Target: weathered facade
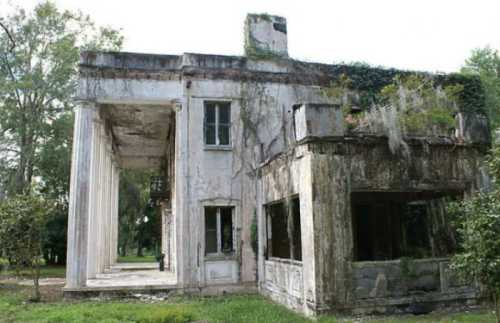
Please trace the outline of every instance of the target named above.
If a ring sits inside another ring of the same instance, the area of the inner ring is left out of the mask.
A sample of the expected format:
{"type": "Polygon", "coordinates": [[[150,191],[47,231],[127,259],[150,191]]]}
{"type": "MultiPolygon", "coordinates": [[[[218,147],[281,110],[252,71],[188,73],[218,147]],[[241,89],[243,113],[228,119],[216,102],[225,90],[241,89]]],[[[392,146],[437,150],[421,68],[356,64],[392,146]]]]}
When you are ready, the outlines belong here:
{"type": "MultiPolygon", "coordinates": [[[[163,246],[171,280],[140,284],[135,288],[176,290],[182,292],[205,291],[257,290],[294,309],[309,314],[340,310],[352,312],[387,311],[420,303],[465,302],[475,299],[475,288],[458,283],[448,268],[448,260],[436,235],[410,230],[430,227],[412,218],[415,223],[409,225],[403,214],[420,214],[429,220],[444,198],[462,197],[487,186],[482,161],[489,144],[487,120],[477,111],[458,111],[454,133],[444,136],[404,138],[410,150],[410,157],[391,152],[385,134],[349,131],[346,126],[344,114],[338,102],[323,91],[350,67],[299,62],[288,58],[286,24],[284,18],[265,15],[249,15],[245,24],[245,57],[187,54],[181,56],[90,52],[82,53],[78,99],[81,105],[76,112],[69,226],[67,292],[101,291],[93,282],[112,268],[116,260],[118,215],[117,206],[119,170],[126,168],[159,168],[168,183],[168,195],[161,204],[163,219],[163,246]],[[422,259],[408,258],[415,249],[425,255],[422,259]]],[[[389,70],[391,78],[398,72],[389,70]]]]}

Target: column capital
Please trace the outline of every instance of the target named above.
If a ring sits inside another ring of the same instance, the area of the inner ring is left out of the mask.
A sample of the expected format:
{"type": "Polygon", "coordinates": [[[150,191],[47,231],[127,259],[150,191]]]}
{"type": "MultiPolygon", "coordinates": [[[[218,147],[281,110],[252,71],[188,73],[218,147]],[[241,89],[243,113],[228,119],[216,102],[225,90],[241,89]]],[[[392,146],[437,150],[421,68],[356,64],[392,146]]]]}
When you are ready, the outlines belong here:
{"type": "Polygon", "coordinates": [[[96,102],[87,100],[75,100],[77,110],[79,108],[97,109],[97,105],[96,102]]]}

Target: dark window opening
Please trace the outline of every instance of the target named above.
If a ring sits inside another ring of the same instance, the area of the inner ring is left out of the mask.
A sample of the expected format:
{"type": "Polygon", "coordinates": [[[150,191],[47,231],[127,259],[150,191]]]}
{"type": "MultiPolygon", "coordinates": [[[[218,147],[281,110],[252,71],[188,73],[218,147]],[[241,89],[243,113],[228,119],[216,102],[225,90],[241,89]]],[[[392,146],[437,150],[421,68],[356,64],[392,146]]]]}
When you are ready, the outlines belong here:
{"type": "Polygon", "coordinates": [[[233,225],[233,207],[205,207],[205,254],[226,254],[234,252],[233,241],[233,234],[234,230],[233,225]]]}
{"type": "Polygon", "coordinates": [[[218,249],[217,244],[217,208],[213,207],[206,207],[205,210],[205,234],[206,242],[205,246],[207,255],[209,253],[217,253],[218,249]]]}
{"type": "Polygon", "coordinates": [[[288,205],[284,202],[274,203],[266,206],[267,220],[267,257],[271,257],[297,260],[302,261],[301,231],[300,214],[300,203],[299,198],[291,198],[288,205]]]}
{"type": "Polygon", "coordinates": [[[230,102],[215,102],[207,101],[204,106],[204,140],[206,145],[212,145],[229,146],[231,134],[230,131],[231,126],[230,107],[230,102]]]}
{"type": "Polygon", "coordinates": [[[224,253],[229,253],[233,251],[233,230],[232,209],[230,208],[220,208],[221,233],[221,251],[224,253]]]}
{"type": "Polygon", "coordinates": [[[293,231],[292,237],[293,241],[292,246],[292,253],[293,251],[292,257],[293,259],[301,261],[302,259],[301,230],[300,213],[300,202],[299,198],[294,198],[291,202],[293,231]]]}
{"type": "Polygon", "coordinates": [[[355,259],[360,261],[397,259],[402,257],[421,258],[447,256],[455,251],[454,237],[446,218],[444,204],[451,199],[454,199],[460,195],[458,192],[357,192],[351,194],[353,231],[355,259]]]}

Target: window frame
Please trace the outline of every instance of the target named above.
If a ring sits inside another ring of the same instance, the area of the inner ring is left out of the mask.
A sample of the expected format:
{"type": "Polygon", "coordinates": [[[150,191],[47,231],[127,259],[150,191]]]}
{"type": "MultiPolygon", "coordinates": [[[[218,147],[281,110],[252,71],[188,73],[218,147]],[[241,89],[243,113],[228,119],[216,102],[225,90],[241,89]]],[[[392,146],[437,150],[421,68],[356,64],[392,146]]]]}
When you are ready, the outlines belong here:
{"type": "Polygon", "coordinates": [[[301,263],[303,259],[302,252],[302,226],[300,210],[300,194],[294,194],[290,196],[273,201],[263,205],[263,209],[265,218],[265,252],[264,256],[266,260],[270,260],[291,261],[301,263]],[[270,209],[278,205],[282,207],[282,215],[285,221],[285,226],[284,231],[285,231],[288,250],[288,257],[281,257],[274,253],[273,252],[273,219],[276,215],[270,209]],[[295,223],[295,215],[292,220],[294,232],[290,235],[288,231],[288,224],[287,220],[288,216],[293,216],[293,210],[298,211],[298,223],[295,223]],[[298,230],[298,240],[293,239],[293,235],[296,233],[295,230],[298,230]],[[294,203],[296,200],[298,209],[293,208],[295,207],[294,203]]]}
{"type": "Polygon", "coordinates": [[[231,101],[217,100],[207,100],[203,102],[203,143],[206,149],[215,149],[228,150],[232,148],[232,134],[231,127],[232,129],[231,113],[232,103],[231,101]],[[227,126],[228,132],[228,144],[221,144],[219,136],[219,127],[221,126],[220,117],[220,110],[221,105],[227,105],[228,109],[229,119],[229,123],[225,123],[222,125],[227,126]],[[207,124],[207,108],[209,104],[213,105],[215,109],[215,121],[213,125],[215,126],[215,143],[211,144],[207,143],[207,136],[206,132],[207,124]]]}
{"type": "Polygon", "coordinates": [[[206,205],[203,207],[204,215],[204,229],[205,251],[204,253],[206,257],[221,256],[230,256],[234,255],[236,249],[235,242],[235,207],[230,205],[229,206],[215,205],[206,205]],[[206,212],[207,208],[216,208],[216,238],[217,252],[207,252],[207,245],[206,241],[207,237],[206,212]],[[231,212],[231,231],[232,247],[230,251],[226,252],[222,251],[222,229],[221,209],[229,209],[231,212]]]}

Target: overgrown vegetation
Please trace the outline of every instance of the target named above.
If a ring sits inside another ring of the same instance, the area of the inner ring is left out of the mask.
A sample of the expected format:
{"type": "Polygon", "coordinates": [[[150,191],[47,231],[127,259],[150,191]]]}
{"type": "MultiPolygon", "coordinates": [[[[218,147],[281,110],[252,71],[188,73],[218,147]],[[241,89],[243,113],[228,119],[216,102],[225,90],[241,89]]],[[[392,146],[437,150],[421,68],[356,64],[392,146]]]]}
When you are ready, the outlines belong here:
{"type": "MultiPolygon", "coordinates": [[[[80,49],[100,49],[117,50],[121,48],[122,38],[117,30],[110,28],[102,28],[95,25],[89,17],[81,13],[59,10],[52,1],[42,1],[31,12],[14,6],[12,15],[0,14],[0,20],[8,32],[0,32],[0,137],[0,198],[19,200],[18,195],[30,196],[33,185],[45,199],[57,201],[46,221],[42,225],[45,233],[42,247],[45,263],[64,264],[66,255],[66,239],[73,118],[74,97],[77,84],[77,67],[80,49]]],[[[0,244],[0,255],[3,248],[0,244]]]]}
{"type": "Polygon", "coordinates": [[[400,152],[409,156],[409,150],[404,140],[405,136],[450,136],[455,126],[455,115],[458,111],[458,102],[464,87],[460,84],[447,85],[443,87],[437,84],[434,79],[429,76],[421,74],[404,74],[394,76],[393,82],[382,87],[377,94],[372,93],[370,107],[359,106],[365,104],[359,91],[354,89],[353,82],[347,75],[342,75],[337,82],[325,91],[327,95],[337,100],[342,106],[346,124],[349,131],[384,135],[388,136],[390,149],[394,153],[400,152]]]}
{"type": "Polygon", "coordinates": [[[465,75],[472,75],[480,78],[484,93],[485,109],[487,113],[493,129],[500,127],[500,56],[497,50],[491,48],[487,46],[486,47],[473,50],[470,58],[466,60],[465,65],[460,72],[465,75]]]}
{"type": "Polygon", "coordinates": [[[119,233],[118,237],[119,255],[122,259],[127,259],[131,252],[135,252],[137,260],[143,258],[145,263],[149,261],[144,257],[147,254],[155,256],[159,255],[159,247],[161,244],[161,217],[159,213],[159,209],[150,198],[150,183],[152,172],[147,170],[124,170],[121,174],[120,182],[119,203],[119,233]]]}
{"type": "Polygon", "coordinates": [[[500,322],[500,224],[500,146],[495,146],[492,150],[488,160],[489,171],[492,176],[494,185],[492,191],[486,192],[480,192],[471,197],[460,202],[450,203],[448,212],[455,217],[457,229],[459,236],[459,252],[452,258],[452,266],[464,280],[479,282],[486,295],[490,296],[495,306],[496,320],[500,322]]]}
{"type": "Polygon", "coordinates": [[[20,195],[7,199],[0,203],[0,244],[6,257],[15,267],[17,273],[24,267],[30,268],[32,278],[34,281],[34,294],[32,298],[35,302],[40,300],[39,282],[40,274],[40,269],[42,262],[42,249],[44,236],[45,234],[44,229],[49,216],[54,208],[54,202],[43,199],[42,196],[30,195],[20,195]]]}
{"type": "Polygon", "coordinates": [[[485,93],[479,76],[471,74],[460,74],[456,73],[441,75],[443,74],[433,74],[422,72],[414,72],[398,70],[391,68],[374,67],[367,64],[359,63],[353,64],[339,64],[328,66],[328,74],[333,78],[332,85],[334,87],[344,83],[351,92],[355,93],[356,105],[363,110],[369,109],[374,105],[380,105],[383,98],[379,95],[383,88],[394,83],[395,78],[405,79],[404,78],[415,76],[423,78],[431,78],[436,86],[445,87],[452,85],[461,85],[463,89],[458,97],[458,109],[464,113],[475,112],[482,114],[486,114],[485,93]],[[350,81],[346,85],[344,82],[346,78],[350,81]]]}

